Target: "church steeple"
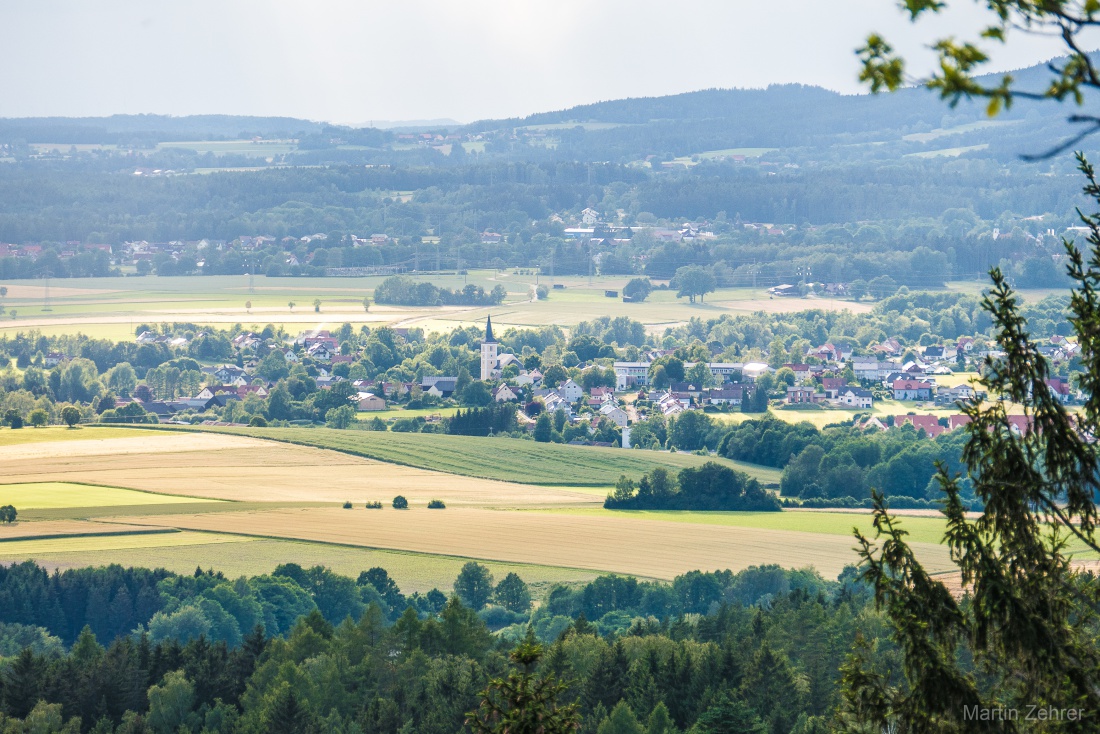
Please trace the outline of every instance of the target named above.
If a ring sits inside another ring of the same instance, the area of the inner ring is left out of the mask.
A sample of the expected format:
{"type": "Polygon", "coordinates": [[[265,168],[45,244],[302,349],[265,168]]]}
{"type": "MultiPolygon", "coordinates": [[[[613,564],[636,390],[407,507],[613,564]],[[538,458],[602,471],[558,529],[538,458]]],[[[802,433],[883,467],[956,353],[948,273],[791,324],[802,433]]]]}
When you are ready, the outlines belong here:
{"type": "Polygon", "coordinates": [[[487,316],[486,327],[486,332],[484,342],[487,343],[496,343],[492,331],[491,316],[487,316]]]}

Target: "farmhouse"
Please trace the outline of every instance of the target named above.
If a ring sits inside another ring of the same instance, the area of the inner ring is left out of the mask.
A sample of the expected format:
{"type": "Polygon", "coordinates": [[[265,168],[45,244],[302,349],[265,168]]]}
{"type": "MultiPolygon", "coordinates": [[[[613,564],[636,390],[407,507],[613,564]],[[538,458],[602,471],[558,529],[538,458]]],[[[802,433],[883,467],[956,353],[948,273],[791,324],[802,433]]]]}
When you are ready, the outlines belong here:
{"type": "Polygon", "coordinates": [[[423,391],[436,397],[446,398],[451,396],[455,389],[457,381],[457,377],[429,376],[425,376],[422,380],[421,387],[423,391]]]}

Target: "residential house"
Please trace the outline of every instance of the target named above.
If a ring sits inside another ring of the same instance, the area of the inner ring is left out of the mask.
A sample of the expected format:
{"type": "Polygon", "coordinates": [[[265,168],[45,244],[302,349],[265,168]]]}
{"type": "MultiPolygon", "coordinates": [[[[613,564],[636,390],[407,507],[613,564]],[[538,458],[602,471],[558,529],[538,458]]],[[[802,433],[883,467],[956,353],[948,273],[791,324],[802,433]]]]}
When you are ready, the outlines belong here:
{"type": "Polygon", "coordinates": [[[328,362],[332,360],[337,353],[336,349],[332,347],[326,342],[317,342],[308,347],[307,354],[315,360],[328,362]]]}
{"type": "Polygon", "coordinates": [[[936,361],[941,360],[946,357],[945,349],[942,345],[926,346],[923,351],[923,356],[926,361],[936,361]]]}
{"type": "Polygon", "coordinates": [[[1059,377],[1053,377],[1045,381],[1051,392],[1059,402],[1066,403],[1072,398],[1073,392],[1068,381],[1059,377]]]}
{"type": "Polygon", "coordinates": [[[518,401],[523,393],[517,388],[514,389],[506,384],[502,383],[490,391],[495,402],[518,401]]]}
{"type": "Polygon", "coordinates": [[[901,355],[905,349],[897,339],[891,337],[878,344],[871,347],[870,351],[880,355],[894,356],[901,355]]]}
{"type": "Polygon", "coordinates": [[[536,369],[537,370],[523,371],[513,380],[517,385],[533,387],[541,383],[543,375],[540,371],[536,369]]]}
{"type": "Polygon", "coordinates": [[[863,408],[871,408],[873,404],[873,395],[871,391],[860,387],[852,386],[847,386],[839,390],[838,403],[848,407],[863,408]]]}
{"type": "Polygon", "coordinates": [[[44,358],[44,365],[48,368],[55,367],[68,360],[67,356],[59,352],[48,352],[44,358]]]}
{"type": "Polygon", "coordinates": [[[559,394],[571,403],[578,402],[584,395],[584,389],[570,378],[564,383],[558,386],[558,390],[559,394]]]}
{"type": "Polygon", "coordinates": [[[810,365],[798,363],[787,363],[782,365],[782,367],[791,369],[795,377],[796,383],[803,383],[809,380],[812,377],[810,365]]]}
{"type": "Polygon", "coordinates": [[[559,393],[553,390],[548,390],[545,394],[541,396],[547,413],[552,413],[560,410],[564,412],[570,419],[573,415],[572,404],[559,393]]]}
{"type": "Polygon", "coordinates": [[[786,403],[791,404],[814,403],[815,391],[812,386],[801,386],[797,385],[787,387],[786,403]]]}
{"type": "Polygon", "coordinates": [[[972,386],[965,384],[961,384],[957,386],[949,388],[938,388],[936,395],[936,403],[943,405],[953,405],[957,402],[972,399],[975,395],[975,391],[972,386]]]}
{"type": "MultiPolygon", "coordinates": [[[[245,370],[234,365],[224,364],[213,368],[206,368],[211,370],[210,373],[224,385],[236,384],[240,381],[244,381],[247,375],[245,370]]],[[[240,384],[247,384],[243,382],[240,384]]]]}
{"type": "Polygon", "coordinates": [[[889,361],[880,361],[876,358],[854,357],[852,361],[852,369],[857,379],[871,381],[880,381],[886,378],[891,372],[900,371],[900,364],[889,361]]]}
{"type": "Polygon", "coordinates": [[[839,396],[840,390],[847,387],[847,381],[843,378],[836,378],[822,377],[822,383],[823,391],[827,400],[836,400],[839,396]]]}
{"type": "Polygon", "coordinates": [[[706,390],[700,399],[706,404],[717,405],[738,405],[742,404],[744,398],[747,393],[751,393],[751,387],[741,383],[729,383],[721,388],[706,390]]]}
{"type": "Polygon", "coordinates": [[[599,413],[613,422],[620,428],[627,427],[629,420],[628,414],[624,410],[614,403],[606,403],[601,406],[599,413]]]}
{"type": "Polygon", "coordinates": [[[908,379],[897,379],[892,383],[893,397],[896,400],[932,400],[935,390],[935,386],[931,383],[918,380],[908,379]]]}
{"type": "Polygon", "coordinates": [[[605,403],[614,400],[614,392],[611,388],[600,386],[591,389],[589,393],[590,397],[590,403],[605,403]]]}

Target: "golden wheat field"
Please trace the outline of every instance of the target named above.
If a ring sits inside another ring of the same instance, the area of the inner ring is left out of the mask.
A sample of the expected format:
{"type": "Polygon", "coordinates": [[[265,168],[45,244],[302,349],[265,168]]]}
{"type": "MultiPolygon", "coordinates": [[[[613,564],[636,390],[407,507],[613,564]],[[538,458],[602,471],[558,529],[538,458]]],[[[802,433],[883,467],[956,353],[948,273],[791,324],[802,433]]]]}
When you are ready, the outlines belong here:
{"type": "Polygon", "coordinates": [[[66,441],[62,452],[52,443],[0,446],[0,466],[5,484],[79,482],[196,498],[250,502],[351,501],[360,504],[370,500],[388,502],[399,493],[416,504],[445,494],[449,504],[475,506],[527,506],[598,505],[601,498],[582,492],[473,478],[385,463],[333,451],[256,439],[208,433],[151,432],[138,436],[66,441]]]}
{"type": "MultiPolygon", "coordinates": [[[[355,546],[604,571],[665,579],[693,570],[740,570],[750,566],[775,563],[788,567],[816,567],[823,575],[835,577],[845,565],[854,562],[853,540],[847,536],[651,520],[643,521],[608,514],[594,517],[551,513],[460,508],[434,510],[418,507],[407,510],[318,508],[121,518],[116,521],[225,533],[239,533],[252,536],[319,541],[355,546]]],[[[919,555],[933,571],[949,567],[947,549],[930,543],[915,543],[919,555]]]]}

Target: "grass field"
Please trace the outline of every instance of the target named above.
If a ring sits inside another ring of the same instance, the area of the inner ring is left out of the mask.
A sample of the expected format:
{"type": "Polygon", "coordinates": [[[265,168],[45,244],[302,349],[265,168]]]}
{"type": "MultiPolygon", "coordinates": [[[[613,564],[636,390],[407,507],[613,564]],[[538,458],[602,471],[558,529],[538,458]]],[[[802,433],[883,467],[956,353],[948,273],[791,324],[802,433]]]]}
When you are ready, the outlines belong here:
{"type": "Polygon", "coordinates": [[[180,497],[111,487],[61,482],[0,484],[0,505],[7,504],[13,505],[20,509],[44,509],[172,504],[187,503],[189,499],[180,497]]]}
{"type": "MultiPolygon", "coordinates": [[[[544,511],[586,517],[596,517],[607,514],[639,521],[656,520],[694,524],[702,524],[768,530],[778,530],[852,537],[853,528],[858,528],[867,536],[873,535],[872,517],[870,513],[809,512],[704,512],[668,511],[631,511],[577,508],[544,511]]],[[[903,517],[899,523],[910,533],[910,539],[922,543],[937,544],[942,540],[946,522],[940,517],[926,517],[903,517]]]]}
{"type": "MultiPolygon", "coordinates": [[[[25,540],[16,540],[0,543],[0,561],[34,559],[40,554],[54,552],[79,553],[108,550],[117,551],[134,551],[143,549],[230,543],[246,543],[252,541],[250,537],[203,532],[171,532],[173,533],[115,535],[25,540]]],[[[133,554],[128,565],[145,565],[142,554],[133,554]]]]}
{"type": "Polygon", "coordinates": [[[143,429],[129,429],[124,432],[107,426],[88,425],[70,429],[66,427],[56,426],[40,428],[26,428],[20,429],[0,428],[0,447],[30,444],[38,444],[65,441],[70,441],[117,438],[122,436],[131,437],[141,435],[154,435],[156,431],[143,429]]]}
{"type": "Polygon", "coordinates": [[[378,460],[467,476],[540,485],[567,486],[612,486],[622,474],[637,476],[659,466],[676,469],[700,465],[708,460],[717,461],[769,483],[778,482],[781,474],[778,470],[745,463],[681,453],[670,453],[591,447],[577,447],[512,439],[422,434],[299,428],[224,428],[216,431],[332,449],[378,460]]]}

